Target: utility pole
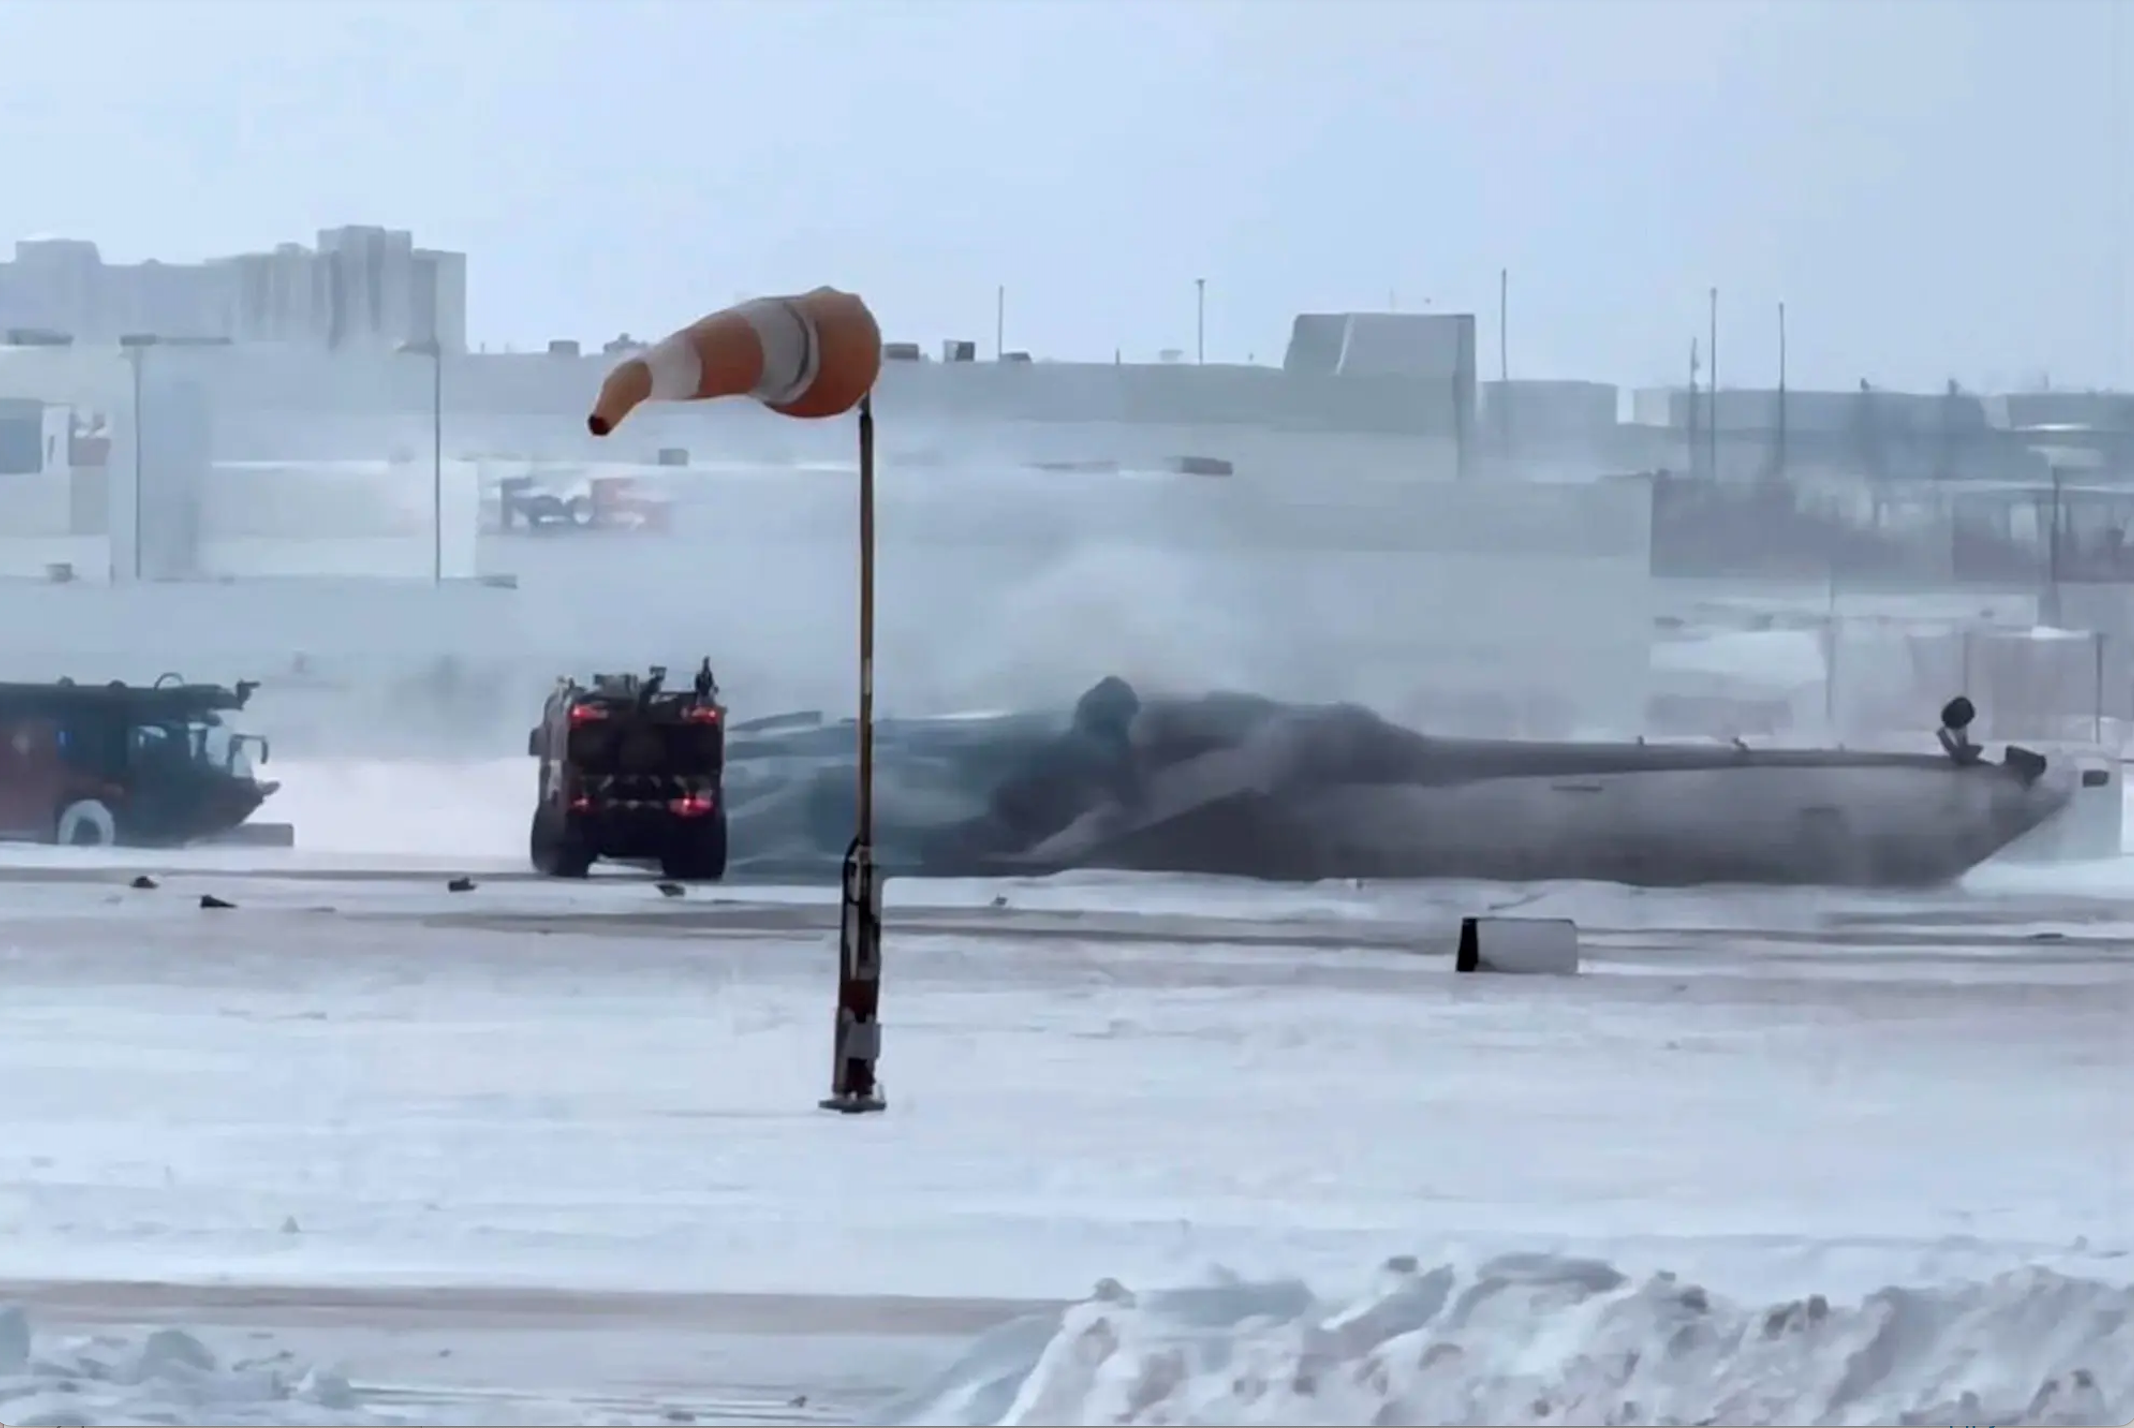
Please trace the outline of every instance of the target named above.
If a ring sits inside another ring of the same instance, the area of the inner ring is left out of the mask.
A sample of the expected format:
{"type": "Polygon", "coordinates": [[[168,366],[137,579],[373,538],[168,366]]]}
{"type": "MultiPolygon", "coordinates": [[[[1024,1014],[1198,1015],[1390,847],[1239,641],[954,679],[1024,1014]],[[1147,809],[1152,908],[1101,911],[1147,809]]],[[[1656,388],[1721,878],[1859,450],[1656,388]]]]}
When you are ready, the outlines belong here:
{"type": "Polygon", "coordinates": [[[1715,285],[1709,292],[1709,326],[1707,356],[1709,369],[1707,386],[1708,400],[1707,440],[1709,447],[1709,469],[1715,479],[1719,474],[1719,415],[1717,405],[1719,386],[1718,341],[1718,290],[1715,285]]]}
{"type": "Polygon", "coordinates": [[[1693,477],[1698,474],[1702,456],[1700,436],[1701,405],[1699,340],[1693,336],[1690,343],[1688,385],[1686,407],[1687,432],[1686,457],[1689,475],[1693,477]]]}
{"type": "Polygon", "coordinates": [[[1777,306],[1778,368],[1776,402],[1776,437],[1775,464],[1777,473],[1782,479],[1787,471],[1788,455],[1788,414],[1787,410],[1788,380],[1786,306],[1783,300],[1777,306]]]}
{"type": "Polygon", "coordinates": [[[442,344],[434,338],[406,343],[401,350],[410,354],[427,356],[431,362],[431,417],[433,497],[432,504],[433,584],[442,585],[443,576],[442,394],[442,344]]]}
{"type": "Polygon", "coordinates": [[[1206,278],[1195,278],[1196,298],[1196,364],[1205,364],[1205,300],[1206,278]]]}
{"type": "Polygon", "coordinates": [[[1512,422],[1510,386],[1508,319],[1508,268],[1501,268],[1499,285],[1500,407],[1498,423],[1502,453],[1508,459],[1512,446],[1512,422]]]}
{"type": "Polygon", "coordinates": [[[144,448],[145,444],[143,369],[146,348],[160,344],[161,338],[154,333],[121,334],[119,342],[131,368],[133,444],[131,505],[131,530],[130,571],[132,580],[137,583],[143,579],[144,448]]]}
{"type": "Polygon", "coordinates": [[[2064,514],[2064,468],[2055,457],[2048,467],[2051,479],[2049,517],[2050,530],[2046,556],[2045,589],[2040,604],[2040,623],[2058,628],[2061,624],[2062,530],[2064,514]]]}
{"type": "Polygon", "coordinates": [[[1005,301],[1005,284],[996,287],[996,362],[1004,361],[1005,301]]]}
{"type": "Polygon", "coordinates": [[[432,362],[432,443],[433,470],[433,583],[441,587],[443,576],[443,537],[442,533],[443,501],[442,460],[442,367],[443,355],[441,343],[434,338],[430,342],[432,362]]]}

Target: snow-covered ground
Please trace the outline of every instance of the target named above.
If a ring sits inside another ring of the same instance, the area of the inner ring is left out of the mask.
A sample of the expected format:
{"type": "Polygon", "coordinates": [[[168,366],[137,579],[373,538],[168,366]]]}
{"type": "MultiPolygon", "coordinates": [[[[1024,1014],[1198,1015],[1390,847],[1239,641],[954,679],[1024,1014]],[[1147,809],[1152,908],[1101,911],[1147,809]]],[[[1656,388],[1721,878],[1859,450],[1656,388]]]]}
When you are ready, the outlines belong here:
{"type": "Polygon", "coordinates": [[[1269,888],[1122,878],[894,887],[885,1009],[886,1116],[824,1116],[834,963],[821,891],[741,888],[672,898],[631,877],[563,887],[507,876],[523,832],[521,799],[425,803],[435,783],[379,793],[421,871],[385,869],[386,836],[347,817],[289,855],[236,850],[155,859],[158,887],[130,888],[133,867],[45,850],[0,853],[0,1290],[57,1346],[86,1331],[124,1336],[89,1370],[10,1378],[0,1332],[0,1421],[257,1420],[340,1414],[474,1420],[843,1417],[1013,1421],[1894,1421],[1900,1409],[1968,1421],[2097,1421],[2092,1399],[2134,1414],[2134,1357],[2124,1339],[2133,1245],[2134,867],[1982,870],[1967,889],[1933,897],[1640,893],[1601,888],[1269,888]],[[1442,957],[1453,918],[1489,906],[1569,914],[1585,925],[1592,967],[1576,980],[1455,978],[1442,957]],[[183,1391],[125,1386],[154,1329],[184,1326],[216,1360],[183,1391]],[[1165,1296],[1218,1268],[1263,1288],[1165,1296]],[[1144,1293],[1063,1310],[1108,1275],[1144,1293]]]}

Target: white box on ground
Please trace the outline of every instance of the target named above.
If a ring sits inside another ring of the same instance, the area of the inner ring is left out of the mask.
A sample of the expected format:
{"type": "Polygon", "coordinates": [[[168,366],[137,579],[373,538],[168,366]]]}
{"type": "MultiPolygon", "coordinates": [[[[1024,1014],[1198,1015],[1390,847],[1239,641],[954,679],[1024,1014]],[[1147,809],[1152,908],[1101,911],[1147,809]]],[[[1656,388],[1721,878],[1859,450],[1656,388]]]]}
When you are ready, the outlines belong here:
{"type": "Polygon", "coordinates": [[[1578,932],[1571,919],[1553,918],[1463,917],[1454,968],[1459,973],[1486,972],[1519,975],[1575,975],[1579,969],[1578,932]]]}

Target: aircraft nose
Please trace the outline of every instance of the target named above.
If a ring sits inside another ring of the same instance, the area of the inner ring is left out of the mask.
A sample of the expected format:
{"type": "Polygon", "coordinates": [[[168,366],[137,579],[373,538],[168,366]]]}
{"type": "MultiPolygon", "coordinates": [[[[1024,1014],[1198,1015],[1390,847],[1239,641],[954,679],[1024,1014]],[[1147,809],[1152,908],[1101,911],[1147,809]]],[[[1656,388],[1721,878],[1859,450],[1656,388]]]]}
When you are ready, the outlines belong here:
{"type": "Polygon", "coordinates": [[[2027,783],[2009,779],[1996,789],[1990,814],[2004,840],[2020,836],[2063,811],[2072,801],[2077,785],[2077,772],[2069,761],[2052,760],[2038,777],[2027,783]]]}

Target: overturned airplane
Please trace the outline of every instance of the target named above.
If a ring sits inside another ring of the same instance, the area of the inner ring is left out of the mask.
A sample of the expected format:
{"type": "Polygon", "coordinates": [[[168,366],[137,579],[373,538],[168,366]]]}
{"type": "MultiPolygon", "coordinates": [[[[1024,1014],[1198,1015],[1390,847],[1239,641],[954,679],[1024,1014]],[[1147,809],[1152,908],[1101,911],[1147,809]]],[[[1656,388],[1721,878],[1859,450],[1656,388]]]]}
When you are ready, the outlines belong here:
{"type": "MultiPolygon", "coordinates": [[[[974,877],[1101,869],[1228,875],[1271,880],[1464,878],[1507,881],[1600,880],[1663,888],[1718,883],[1916,887],[1951,882],[2068,804],[2073,782],[2034,751],[2010,746],[1996,763],[1967,739],[1972,707],[1961,697],[1944,709],[1940,754],[1751,748],[1739,745],[1556,743],[1437,738],[1401,728],[1356,705],[1291,705],[1240,693],[1142,700],[1123,680],[1106,679],[1069,712],[885,721],[877,728],[877,853],[888,870],[913,876],[974,877]]],[[[835,869],[854,827],[853,729],[806,713],[738,723],[729,733],[727,789],[736,875],[811,876],[835,869]]]]}

